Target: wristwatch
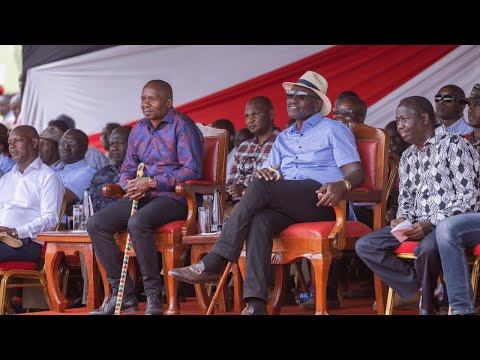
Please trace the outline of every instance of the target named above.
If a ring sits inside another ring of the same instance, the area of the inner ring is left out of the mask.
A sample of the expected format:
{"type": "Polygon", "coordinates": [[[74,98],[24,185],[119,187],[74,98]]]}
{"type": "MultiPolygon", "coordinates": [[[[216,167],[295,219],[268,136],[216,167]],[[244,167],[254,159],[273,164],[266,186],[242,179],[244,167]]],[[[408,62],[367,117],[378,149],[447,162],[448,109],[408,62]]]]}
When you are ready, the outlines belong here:
{"type": "Polygon", "coordinates": [[[149,187],[153,188],[157,187],[158,183],[156,179],[155,180],[154,176],[150,176],[149,178],[148,185],[149,187]]]}
{"type": "Polygon", "coordinates": [[[18,239],[18,233],[16,229],[17,228],[12,228],[12,237],[18,239]]]}

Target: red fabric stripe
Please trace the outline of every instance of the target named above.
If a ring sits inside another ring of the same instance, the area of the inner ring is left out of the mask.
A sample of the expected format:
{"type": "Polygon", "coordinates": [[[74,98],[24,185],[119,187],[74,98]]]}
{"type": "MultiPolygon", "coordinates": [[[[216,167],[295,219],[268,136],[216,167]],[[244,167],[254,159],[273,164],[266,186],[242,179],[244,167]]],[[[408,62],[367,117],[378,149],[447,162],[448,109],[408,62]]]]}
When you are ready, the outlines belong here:
{"type": "MultiPolygon", "coordinates": [[[[366,101],[367,105],[372,105],[455,49],[457,45],[367,45],[342,45],[333,47],[283,67],[210,95],[178,107],[179,110],[189,115],[194,121],[208,124],[219,118],[227,118],[231,120],[237,129],[245,127],[244,112],[246,102],[252,97],[262,95],[268,96],[274,104],[276,125],[282,129],[288,120],[284,91],[281,83],[287,81],[295,81],[306,71],[313,70],[323,75],[329,83],[328,96],[333,101],[339,93],[345,90],[352,90],[356,92],[366,101]]],[[[90,138],[91,145],[95,146],[99,145],[99,134],[92,134],[90,138]]]]}

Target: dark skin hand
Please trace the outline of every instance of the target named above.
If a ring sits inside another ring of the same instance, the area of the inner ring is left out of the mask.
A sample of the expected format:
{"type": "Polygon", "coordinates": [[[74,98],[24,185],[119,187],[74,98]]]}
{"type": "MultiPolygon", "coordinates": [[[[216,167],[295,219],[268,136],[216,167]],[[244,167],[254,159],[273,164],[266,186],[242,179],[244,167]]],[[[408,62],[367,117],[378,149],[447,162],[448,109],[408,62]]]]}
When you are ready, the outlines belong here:
{"type": "Polygon", "coordinates": [[[280,172],[279,173],[280,165],[278,165],[271,168],[265,168],[261,169],[256,172],[256,175],[258,179],[263,179],[267,181],[279,180],[283,178],[280,172]]]}
{"type": "MultiPolygon", "coordinates": [[[[414,223],[412,226],[412,230],[410,230],[404,233],[409,238],[412,240],[420,240],[424,238],[426,236],[433,231],[434,228],[432,224],[428,221],[422,221],[420,222],[414,223]]],[[[391,221],[391,226],[392,228],[396,226],[407,219],[401,217],[391,221]]]]}
{"type": "Polygon", "coordinates": [[[0,232],[4,232],[6,233],[10,236],[12,236],[13,229],[11,228],[6,227],[2,226],[0,226],[0,232]]]}
{"type": "Polygon", "coordinates": [[[227,192],[233,197],[241,197],[243,193],[243,191],[247,188],[245,185],[241,184],[232,184],[227,188],[227,192]]]}
{"type": "MultiPolygon", "coordinates": [[[[316,206],[325,206],[334,207],[341,199],[343,195],[347,190],[346,184],[340,180],[340,181],[329,183],[324,184],[321,188],[316,191],[319,200],[316,206]]],[[[344,178],[350,182],[353,188],[354,188],[364,182],[364,176],[363,169],[358,161],[353,163],[347,164],[341,167],[341,170],[344,172],[345,176],[344,178]]]]}
{"type": "Polygon", "coordinates": [[[141,178],[136,178],[131,180],[127,180],[127,184],[124,190],[125,190],[126,194],[125,193],[124,198],[128,198],[131,200],[137,200],[137,201],[144,197],[146,193],[150,188],[148,184],[150,178],[146,177],[139,177],[141,178]]]}
{"type": "Polygon", "coordinates": [[[432,224],[428,221],[422,221],[420,222],[414,223],[412,226],[412,230],[409,231],[404,233],[408,237],[413,240],[420,240],[424,238],[426,236],[433,231],[434,228],[432,224]]]}

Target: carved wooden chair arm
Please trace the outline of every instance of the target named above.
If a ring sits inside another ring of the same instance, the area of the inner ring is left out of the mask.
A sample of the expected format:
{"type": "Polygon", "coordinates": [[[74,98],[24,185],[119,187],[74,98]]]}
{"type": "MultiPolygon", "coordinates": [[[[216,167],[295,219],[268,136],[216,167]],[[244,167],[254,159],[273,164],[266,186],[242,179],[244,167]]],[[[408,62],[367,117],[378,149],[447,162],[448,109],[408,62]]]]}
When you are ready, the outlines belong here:
{"type": "Polygon", "coordinates": [[[126,192],[117,184],[105,184],[102,188],[102,195],[107,196],[105,197],[122,198],[125,194],[126,192]]]}

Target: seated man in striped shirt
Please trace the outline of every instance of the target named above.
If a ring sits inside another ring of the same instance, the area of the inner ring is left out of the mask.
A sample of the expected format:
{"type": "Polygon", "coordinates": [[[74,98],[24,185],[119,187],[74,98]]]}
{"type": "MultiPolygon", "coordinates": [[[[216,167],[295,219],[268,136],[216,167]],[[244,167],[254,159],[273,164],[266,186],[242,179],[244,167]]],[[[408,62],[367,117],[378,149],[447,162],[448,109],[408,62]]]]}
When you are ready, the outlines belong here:
{"type": "MultiPolygon", "coordinates": [[[[143,88],[141,96],[141,109],[145,117],[134,125],[129,137],[127,153],[121,169],[119,184],[126,192],[124,198],[119,200],[96,213],[88,220],[87,229],[92,241],[95,252],[106,271],[108,280],[112,290],[112,297],[98,309],[89,313],[93,315],[113,315],[120,282],[123,260],[113,235],[128,228],[143,278],[143,284],[147,299],[146,315],[163,315],[162,284],[158,255],[155,249],[154,229],[172,221],[186,219],[187,215],[187,203],[185,197],[175,193],[175,185],[190,180],[199,180],[202,176],[203,144],[202,133],[190,118],[173,107],[173,93],[171,85],[162,80],[151,80],[143,88]],[[136,171],[140,163],[144,163],[144,176],[136,179],[136,171]],[[139,200],[137,212],[131,217],[132,200],[139,200]]],[[[127,275],[121,311],[138,311],[138,303],[134,295],[133,281],[127,275]]]]}

